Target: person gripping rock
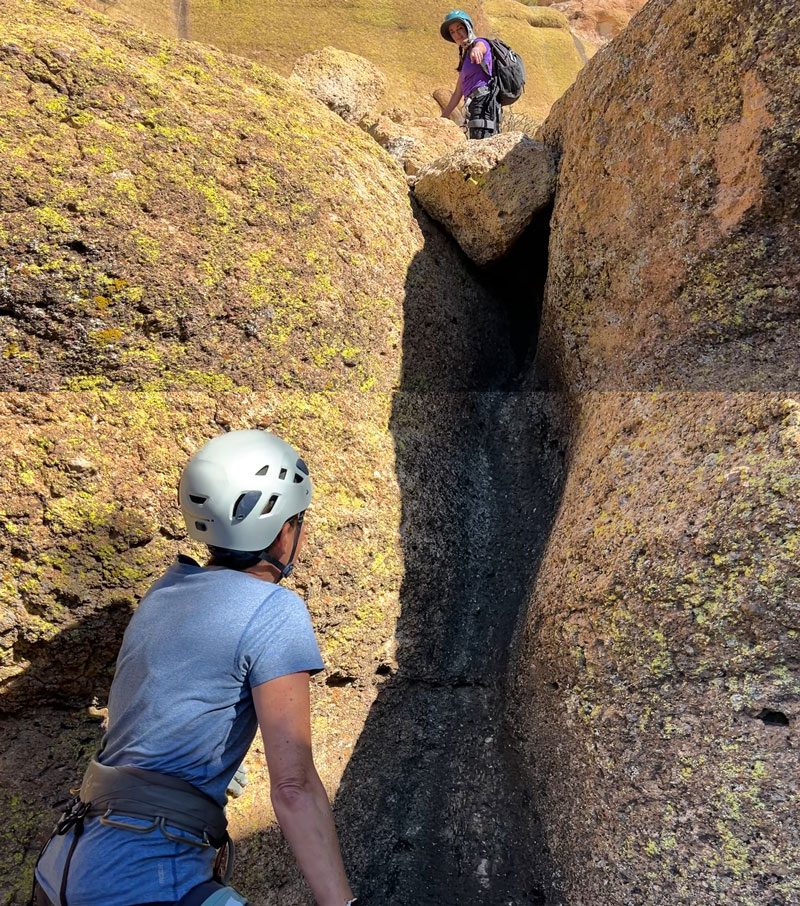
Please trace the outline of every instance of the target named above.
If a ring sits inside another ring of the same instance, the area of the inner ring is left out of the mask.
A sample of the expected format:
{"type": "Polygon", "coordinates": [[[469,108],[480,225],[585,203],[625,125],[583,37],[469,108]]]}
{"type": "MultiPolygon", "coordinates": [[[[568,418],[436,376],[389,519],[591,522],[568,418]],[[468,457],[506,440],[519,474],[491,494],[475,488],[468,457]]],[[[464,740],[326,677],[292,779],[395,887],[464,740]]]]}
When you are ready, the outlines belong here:
{"type": "Polygon", "coordinates": [[[456,9],[447,14],[440,27],[440,33],[444,39],[458,45],[459,51],[458,78],[454,92],[440,115],[445,118],[449,118],[462,99],[465,98],[465,128],[470,139],[481,139],[499,133],[503,111],[498,99],[498,88],[493,76],[493,62],[491,45],[487,40],[476,36],[471,18],[462,10],[456,9]]]}

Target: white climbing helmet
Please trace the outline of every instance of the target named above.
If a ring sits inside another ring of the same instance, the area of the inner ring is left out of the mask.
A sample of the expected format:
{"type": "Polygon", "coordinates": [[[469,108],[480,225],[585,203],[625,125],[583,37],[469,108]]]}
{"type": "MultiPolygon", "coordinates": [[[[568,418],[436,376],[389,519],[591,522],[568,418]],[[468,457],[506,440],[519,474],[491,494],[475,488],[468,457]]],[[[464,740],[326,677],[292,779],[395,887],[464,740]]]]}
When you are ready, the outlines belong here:
{"type": "Polygon", "coordinates": [[[312,499],[312,483],[306,465],[291,445],[265,430],[237,430],[213,438],[194,454],[182,473],[179,488],[179,501],[189,536],[212,547],[241,552],[263,552],[273,543],[285,522],[305,510],[312,499]]]}

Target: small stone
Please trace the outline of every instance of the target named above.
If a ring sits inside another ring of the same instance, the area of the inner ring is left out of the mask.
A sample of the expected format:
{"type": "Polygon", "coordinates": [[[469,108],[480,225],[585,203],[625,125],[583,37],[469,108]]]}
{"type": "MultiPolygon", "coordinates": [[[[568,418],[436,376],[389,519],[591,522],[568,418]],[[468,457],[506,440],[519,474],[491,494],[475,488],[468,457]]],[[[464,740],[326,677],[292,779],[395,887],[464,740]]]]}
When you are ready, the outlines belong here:
{"type": "Polygon", "coordinates": [[[84,457],[77,457],[68,461],[67,465],[70,470],[82,473],[93,472],[98,471],[96,465],[88,459],[84,457]]]}

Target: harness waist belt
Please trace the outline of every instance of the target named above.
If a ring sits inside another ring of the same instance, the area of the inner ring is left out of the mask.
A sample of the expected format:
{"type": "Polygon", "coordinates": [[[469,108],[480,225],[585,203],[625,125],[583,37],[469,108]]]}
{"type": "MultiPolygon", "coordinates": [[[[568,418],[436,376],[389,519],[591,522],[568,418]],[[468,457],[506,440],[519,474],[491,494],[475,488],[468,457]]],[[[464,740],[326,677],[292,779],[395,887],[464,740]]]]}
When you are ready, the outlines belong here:
{"type": "Polygon", "coordinates": [[[80,790],[80,800],[90,806],[86,816],[100,816],[104,823],[113,824],[111,816],[115,814],[149,820],[160,823],[163,832],[165,823],[201,838],[215,848],[219,848],[228,841],[227,822],[224,809],[211,798],[191,784],[171,776],[130,766],[111,767],[103,765],[93,758],[86,771],[80,790]]]}

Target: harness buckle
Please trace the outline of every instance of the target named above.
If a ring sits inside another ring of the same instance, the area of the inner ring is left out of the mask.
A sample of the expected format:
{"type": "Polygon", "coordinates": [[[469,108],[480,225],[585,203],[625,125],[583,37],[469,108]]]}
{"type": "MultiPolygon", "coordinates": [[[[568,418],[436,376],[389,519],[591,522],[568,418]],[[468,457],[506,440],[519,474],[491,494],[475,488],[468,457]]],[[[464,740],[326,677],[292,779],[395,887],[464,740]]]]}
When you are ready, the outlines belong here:
{"type": "Polygon", "coordinates": [[[77,795],[68,805],[61,817],[56,824],[55,833],[59,835],[64,835],[74,827],[80,835],[83,828],[83,824],[86,816],[91,808],[91,803],[83,802],[77,795]]]}

